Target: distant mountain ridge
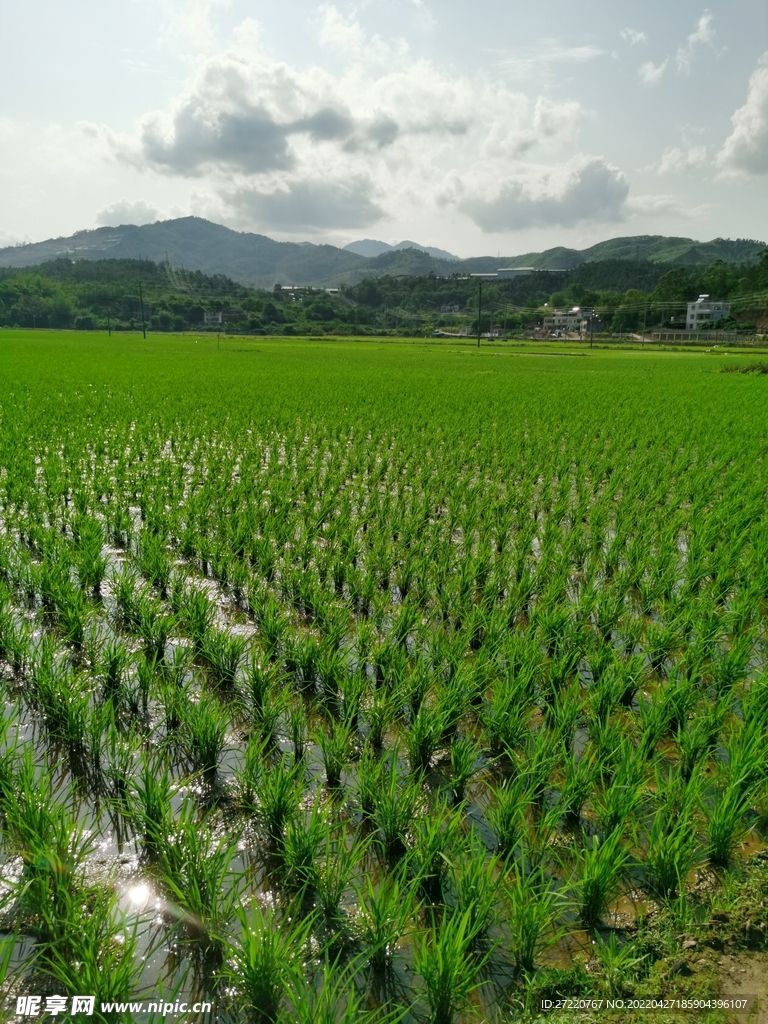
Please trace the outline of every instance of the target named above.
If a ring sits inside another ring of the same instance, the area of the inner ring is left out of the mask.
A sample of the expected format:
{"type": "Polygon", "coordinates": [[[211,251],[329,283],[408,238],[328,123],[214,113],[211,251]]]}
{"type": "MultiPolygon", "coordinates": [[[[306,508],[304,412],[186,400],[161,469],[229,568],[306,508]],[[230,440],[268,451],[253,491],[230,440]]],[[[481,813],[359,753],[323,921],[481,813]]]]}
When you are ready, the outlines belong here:
{"type": "Polygon", "coordinates": [[[512,257],[477,257],[465,259],[436,258],[414,243],[406,242],[372,257],[334,246],[305,243],[278,242],[260,234],[239,232],[194,216],[140,226],[105,227],[78,232],[72,236],[0,249],[0,266],[30,267],[58,258],[85,259],[148,259],[158,263],[168,259],[171,265],[210,274],[222,274],[244,284],[265,288],[280,284],[331,286],[356,284],[366,278],[388,275],[428,275],[445,276],[456,273],[491,272],[501,267],[532,267],[539,270],[571,269],[589,261],[620,259],[689,266],[722,260],[733,263],[754,262],[766,243],[753,240],[716,239],[706,242],[661,236],[637,236],[611,239],[581,250],[559,247],[512,257]]]}
{"type": "Polygon", "coordinates": [[[433,258],[451,261],[459,261],[460,257],[439,248],[419,244],[410,240],[406,240],[390,245],[382,241],[369,239],[353,241],[345,246],[343,250],[352,252],[370,259],[388,252],[410,248],[425,252],[433,258]]]}

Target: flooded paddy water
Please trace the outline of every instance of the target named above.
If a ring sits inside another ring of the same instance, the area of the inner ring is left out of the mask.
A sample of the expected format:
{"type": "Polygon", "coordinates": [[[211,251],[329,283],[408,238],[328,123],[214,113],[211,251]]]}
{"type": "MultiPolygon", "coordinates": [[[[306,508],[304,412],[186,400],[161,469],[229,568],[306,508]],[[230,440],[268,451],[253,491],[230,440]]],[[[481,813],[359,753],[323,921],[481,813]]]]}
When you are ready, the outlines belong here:
{"type": "MultiPolygon", "coordinates": [[[[747,410],[725,438],[698,412],[702,382],[655,357],[624,381],[626,405],[617,402],[614,365],[596,382],[573,360],[557,384],[570,401],[567,423],[553,379],[525,370],[529,404],[504,423],[501,402],[520,395],[521,380],[497,360],[487,410],[457,427],[439,401],[426,421],[414,380],[400,385],[395,411],[377,403],[374,427],[315,391],[331,387],[328,365],[312,353],[311,380],[290,362],[274,370],[286,395],[300,378],[313,411],[248,410],[246,385],[226,379],[243,405],[226,413],[197,394],[169,417],[153,389],[141,397],[123,380],[111,405],[72,395],[34,416],[30,397],[14,392],[17,428],[0,438],[0,659],[3,720],[0,756],[0,925],[12,953],[4,968],[5,996],[76,994],[91,984],[101,1003],[158,998],[213,1004],[200,1021],[345,1020],[515,1020],[544,992],[639,992],[654,960],[648,933],[663,919],[679,934],[704,924],[716,894],[766,849],[768,528],[756,381],[726,379],[747,410]],[[680,395],[689,417],[672,416],[657,395],[653,423],[636,421],[646,366],[658,372],[662,393],[680,395]]],[[[466,414],[473,390],[457,367],[442,382],[466,414]]]]}

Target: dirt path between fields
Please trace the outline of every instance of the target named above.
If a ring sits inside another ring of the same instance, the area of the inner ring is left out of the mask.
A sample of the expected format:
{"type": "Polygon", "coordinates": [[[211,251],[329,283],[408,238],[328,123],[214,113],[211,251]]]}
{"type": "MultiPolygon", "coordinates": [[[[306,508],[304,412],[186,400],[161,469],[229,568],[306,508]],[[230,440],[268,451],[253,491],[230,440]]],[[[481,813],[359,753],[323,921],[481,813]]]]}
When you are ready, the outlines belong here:
{"type": "Polygon", "coordinates": [[[718,971],[720,979],[720,993],[722,997],[758,996],[758,1006],[748,1015],[733,1015],[730,1019],[741,1024],[768,1024],[768,953],[741,953],[735,956],[725,955],[718,960],[718,971]]]}

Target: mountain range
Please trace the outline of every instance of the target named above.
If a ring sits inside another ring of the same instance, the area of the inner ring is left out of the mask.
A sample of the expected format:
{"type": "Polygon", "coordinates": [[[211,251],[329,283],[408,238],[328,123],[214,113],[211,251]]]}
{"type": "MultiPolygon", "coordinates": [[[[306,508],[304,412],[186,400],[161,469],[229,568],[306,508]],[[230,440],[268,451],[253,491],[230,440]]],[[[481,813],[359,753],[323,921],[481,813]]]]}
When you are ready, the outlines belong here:
{"type": "Polygon", "coordinates": [[[116,258],[146,259],[211,274],[223,274],[239,282],[255,287],[272,288],[275,283],[326,286],[351,285],[371,277],[434,274],[438,276],[494,271],[502,267],[532,267],[538,270],[571,269],[584,263],[610,259],[618,259],[687,266],[711,263],[718,259],[733,263],[754,262],[766,243],[753,240],[716,239],[706,242],[661,236],[636,236],[610,239],[582,250],[558,247],[511,257],[477,257],[459,260],[443,250],[423,249],[408,241],[371,256],[360,252],[361,245],[387,246],[369,239],[342,248],[310,243],[279,242],[259,234],[239,232],[197,217],[184,217],[142,226],[127,225],[80,231],[71,236],[0,249],[0,266],[30,267],[58,258],[99,260],[116,258]]]}
{"type": "Polygon", "coordinates": [[[460,258],[440,248],[425,246],[407,239],[391,245],[382,241],[369,239],[364,239],[352,242],[344,246],[344,250],[352,252],[367,257],[372,258],[389,252],[411,248],[425,252],[433,258],[456,262],[460,258]]]}

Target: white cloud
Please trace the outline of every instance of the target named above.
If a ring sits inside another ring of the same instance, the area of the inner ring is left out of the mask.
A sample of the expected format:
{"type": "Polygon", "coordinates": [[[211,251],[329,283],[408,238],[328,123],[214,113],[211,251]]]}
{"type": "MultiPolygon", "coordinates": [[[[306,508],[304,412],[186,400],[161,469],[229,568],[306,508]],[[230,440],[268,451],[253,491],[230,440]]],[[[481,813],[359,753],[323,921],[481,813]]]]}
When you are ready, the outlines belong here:
{"type": "Polygon", "coordinates": [[[285,187],[268,192],[246,187],[222,193],[221,198],[231,210],[229,219],[245,220],[248,224],[284,231],[309,232],[366,227],[384,218],[384,211],[372,200],[373,184],[366,176],[356,176],[349,179],[334,181],[320,179],[291,182],[285,187]]]}
{"type": "Polygon", "coordinates": [[[633,46],[636,45],[647,42],[647,36],[645,32],[628,27],[620,31],[620,37],[633,46]]]}
{"type": "Polygon", "coordinates": [[[554,40],[544,40],[534,53],[512,55],[496,61],[495,66],[519,75],[528,75],[538,69],[547,70],[549,66],[573,64],[583,64],[600,57],[607,55],[608,51],[593,44],[589,44],[578,46],[567,46],[554,40]]]}
{"type": "Polygon", "coordinates": [[[678,147],[671,147],[666,149],[663,154],[658,169],[658,174],[681,173],[697,169],[705,165],[707,161],[707,153],[705,145],[693,146],[686,149],[678,147]]]}
{"type": "Polygon", "coordinates": [[[650,61],[641,64],[638,70],[639,77],[642,84],[648,86],[654,86],[660,83],[668,64],[668,57],[661,64],[655,65],[650,61]]]}
{"type": "Polygon", "coordinates": [[[96,223],[101,226],[142,225],[153,223],[162,218],[158,208],[141,200],[135,201],[130,201],[126,199],[121,199],[98,212],[96,216],[96,223]]]}
{"type": "Polygon", "coordinates": [[[716,158],[717,165],[723,174],[745,174],[756,175],[768,173],[768,51],[761,58],[756,69],[750,78],[746,103],[732,115],[733,128],[716,158]]]}
{"type": "Polygon", "coordinates": [[[32,241],[28,235],[18,235],[12,232],[7,232],[3,230],[0,230],[0,248],[29,244],[32,241]]]}
{"type": "Polygon", "coordinates": [[[712,207],[708,204],[703,204],[696,207],[689,207],[677,197],[669,195],[647,194],[629,196],[626,206],[627,213],[633,217],[646,218],[656,216],[668,217],[673,216],[688,219],[694,219],[709,211],[712,207]]]}
{"type": "Polygon", "coordinates": [[[470,216],[484,232],[493,232],[551,226],[569,227],[586,221],[599,222],[613,222],[622,220],[629,187],[624,175],[601,157],[582,156],[573,158],[559,168],[545,170],[535,177],[510,177],[490,196],[467,196],[458,200],[459,209],[470,216]]]}
{"type": "MultiPolygon", "coordinates": [[[[600,158],[578,157],[562,162],[576,150],[581,126],[589,113],[577,100],[531,96],[481,72],[459,74],[412,55],[405,45],[367,37],[358,23],[327,3],[318,14],[323,41],[345,57],[328,70],[315,66],[299,68],[273,58],[264,48],[259,24],[248,18],[234,32],[234,46],[226,53],[199,56],[184,88],[164,109],[144,114],[133,133],[118,133],[103,125],[81,125],[107,156],[129,169],[202,182],[191,201],[193,209],[210,211],[229,223],[290,233],[329,232],[369,226],[396,213],[401,220],[447,203],[487,231],[495,217],[508,224],[575,224],[590,219],[609,221],[619,219],[628,186],[620,172],[600,158]],[[369,52],[388,56],[378,64],[364,59],[369,52]]],[[[603,52],[589,46],[548,50],[546,60],[580,63],[603,52]]]]}
{"type": "Polygon", "coordinates": [[[698,21],[696,30],[688,36],[686,43],[678,48],[676,56],[678,71],[686,75],[690,74],[692,63],[696,50],[703,46],[712,46],[715,38],[714,17],[710,9],[705,9],[698,21]]]}
{"type": "Polygon", "coordinates": [[[379,35],[367,36],[359,21],[355,18],[345,16],[334,4],[326,3],[321,6],[315,19],[319,41],[321,45],[332,50],[349,61],[363,63],[368,67],[388,65],[390,67],[400,64],[409,57],[409,49],[407,43],[401,38],[394,46],[386,42],[379,35]]]}
{"type": "Polygon", "coordinates": [[[162,36],[166,44],[173,50],[178,51],[189,49],[197,53],[213,53],[219,46],[219,40],[214,23],[215,13],[228,7],[231,0],[162,0],[161,6],[162,18],[162,36]]]}

